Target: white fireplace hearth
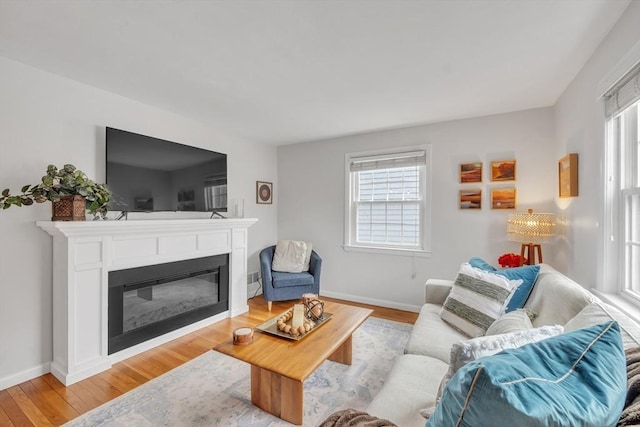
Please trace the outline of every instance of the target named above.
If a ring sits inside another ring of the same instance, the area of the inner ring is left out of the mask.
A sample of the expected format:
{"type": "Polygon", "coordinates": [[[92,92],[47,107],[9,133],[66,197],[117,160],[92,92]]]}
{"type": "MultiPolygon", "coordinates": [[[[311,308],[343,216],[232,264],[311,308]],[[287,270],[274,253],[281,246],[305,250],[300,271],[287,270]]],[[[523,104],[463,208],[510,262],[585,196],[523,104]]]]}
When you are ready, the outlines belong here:
{"type": "Polygon", "coordinates": [[[114,363],[218,321],[248,311],[247,298],[247,242],[248,228],[258,220],[249,217],[228,219],[191,219],[61,222],[40,221],[36,224],[53,237],[53,359],[50,372],[64,384],[69,385],[110,368],[114,363]],[[229,253],[229,310],[113,354],[108,355],[108,273],[112,271],[216,255],[229,253]]]}

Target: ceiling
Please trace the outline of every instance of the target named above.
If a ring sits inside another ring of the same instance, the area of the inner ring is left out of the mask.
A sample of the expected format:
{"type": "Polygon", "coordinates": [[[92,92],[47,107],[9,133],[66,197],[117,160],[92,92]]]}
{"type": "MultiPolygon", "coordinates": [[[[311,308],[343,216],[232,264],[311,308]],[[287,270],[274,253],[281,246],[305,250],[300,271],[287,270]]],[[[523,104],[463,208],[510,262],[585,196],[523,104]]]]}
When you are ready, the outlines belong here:
{"type": "Polygon", "coordinates": [[[321,139],[362,132],[486,115],[553,105],[629,4],[630,0],[417,0],[265,1],[65,0],[0,0],[0,55],[83,83],[211,124],[222,131],[251,140],[276,145],[321,139]]]}

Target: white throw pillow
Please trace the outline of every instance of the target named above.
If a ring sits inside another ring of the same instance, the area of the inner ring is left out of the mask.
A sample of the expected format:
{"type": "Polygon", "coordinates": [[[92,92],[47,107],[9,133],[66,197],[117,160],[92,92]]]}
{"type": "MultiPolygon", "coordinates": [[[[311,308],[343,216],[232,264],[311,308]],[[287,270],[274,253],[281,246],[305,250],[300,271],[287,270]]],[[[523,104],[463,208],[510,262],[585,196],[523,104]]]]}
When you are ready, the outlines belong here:
{"type": "Polygon", "coordinates": [[[528,309],[518,309],[504,314],[492,323],[487,330],[485,334],[486,336],[503,334],[516,332],[533,329],[533,326],[528,309]]]}
{"type": "Polygon", "coordinates": [[[305,264],[305,259],[307,251],[307,247],[306,242],[289,240],[282,240],[277,243],[272,262],[272,270],[281,272],[298,273],[302,272],[305,264]]]}
{"type": "Polygon", "coordinates": [[[461,267],[458,275],[440,313],[440,317],[450,325],[471,337],[475,337],[484,335],[489,326],[504,313],[506,306],[517,287],[522,284],[522,280],[509,280],[502,276],[475,268],[465,262],[461,267]]]}
{"type": "Polygon", "coordinates": [[[550,326],[548,325],[537,328],[505,334],[480,337],[456,343],[451,348],[449,369],[445,377],[445,384],[461,367],[470,362],[486,356],[491,356],[503,350],[516,348],[554,336],[558,335],[564,332],[563,326],[559,325],[550,326]]]}

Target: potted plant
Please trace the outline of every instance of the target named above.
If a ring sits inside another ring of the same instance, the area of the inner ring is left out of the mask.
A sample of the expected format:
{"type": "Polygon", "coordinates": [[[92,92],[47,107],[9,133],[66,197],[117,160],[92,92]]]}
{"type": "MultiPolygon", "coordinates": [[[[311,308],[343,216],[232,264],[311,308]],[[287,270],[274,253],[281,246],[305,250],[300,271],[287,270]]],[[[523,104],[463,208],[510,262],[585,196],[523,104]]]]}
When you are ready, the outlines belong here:
{"type": "Polygon", "coordinates": [[[85,209],[96,218],[106,218],[108,204],[111,198],[111,194],[106,185],[97,183],[87,178],[86,174],[71,164],[66,164],[60,169],[53,165],[48,165],[47,170],[40,183],[33,185],[26,185],[22,187],[21,194],[11,195],[9,189],[4,189],[0,196],[0,207],[7,209],[13,205],[18,206],[31,205],[35,202],[42,203],[49,200],[53,203],[52,207],[53,213],[52,220],[85,220],[85,209]]]}

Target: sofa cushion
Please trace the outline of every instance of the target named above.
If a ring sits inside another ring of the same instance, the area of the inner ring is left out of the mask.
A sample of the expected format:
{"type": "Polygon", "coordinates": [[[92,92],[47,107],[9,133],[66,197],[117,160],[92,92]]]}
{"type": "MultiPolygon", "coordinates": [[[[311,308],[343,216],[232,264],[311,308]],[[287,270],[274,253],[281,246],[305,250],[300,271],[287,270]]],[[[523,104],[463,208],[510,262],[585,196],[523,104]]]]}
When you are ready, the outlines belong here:
{"type": "Polygon", "coordinates": [[[572,280],[557,271],[547,264],[540,264],[540,270],[537,281],[525,306],[538,316],[532,321],[534,326],[550,325],[559,324],[564,325],[587,305],[598,300],[593,294],[572,280]]]}
{"type": "Polygon", "coordinates": [[[453,286],[442,308],[441,315],[443,320],[462,332],[474,337],[483,335],[487,329],[498,317],[504,313],[505,307],[515,288],[521,284],[522,280],[512,281],[496,274],[487,272],[473,267],[466,262],[461,267],[453,286]]]}
{"type": "Polygon", "coordinates": [[[472,362],[462,367],[445,387],[441,400],[426,426],[460,425],[477,427],[503,425],[532,426],[565,425],[596,426],[614,426],[619,418],[626,397],[626,365],[619,328],[615,321],[559,335],[472,362]]]}
{"type": "Polygon", "coordinates": [[[459,341],[468,339],[468,336],[458,331],[443,321],[440,317],[440,313],[442,306],[431,304],[424,304],[414,325],[404,351],[408,354],[416,354],[430,356],[448,364],[450,355],[450,350],[453,344],[459,341]]]}
{"type": "Polygon", "coordinates": [[[528,310],[524,309],[518,309],[504,314],[493,322],[487,330],[485,335],[496,335],[517,332],[532,329],[533,327],[528,310]]]}
{"type": "Polygon", "coordinates": [[[424,426],[425,420],[420,414],[420,410],[434,403],[440,381],[447,369],[447,364],[439,360],[426,356],[406,354],[397,359],[391,371],[386,379],[385,385],[373,399],[366,410],[371,415],[389,420],[401,427],[424,426]]]}
{"type": "Polygon", "coordinates": [[[505,311],[509,312],[524,306],[533,288],[540,269],[540,265],[528,265],[520,267],[500,269],[497,269],[480,258],[475,257],[468,262],[474,267],[503,276],[510,280],[515,280],[522,279],[522,284],[516,290],[508,303],[505,311]]]}
{"type": "Polygon", "coordinates": [[[595,302],[588,305],[565,325],[565,330],[570,331],[607,322],[613,320],[618,322],[622,338],[624,348],[627,349],[640,346],[640,325],[618,309],[617,308],[603,302],[595,302]]]}
{"type": "Polygon", "coordinates": [[[306,272],[298,273],[290,273],[272,271],[272,282],[274,288],[279,288],[297,286],[308,286],[313,285],[314,281],[314,277],[310,273],[306,272]]]}

